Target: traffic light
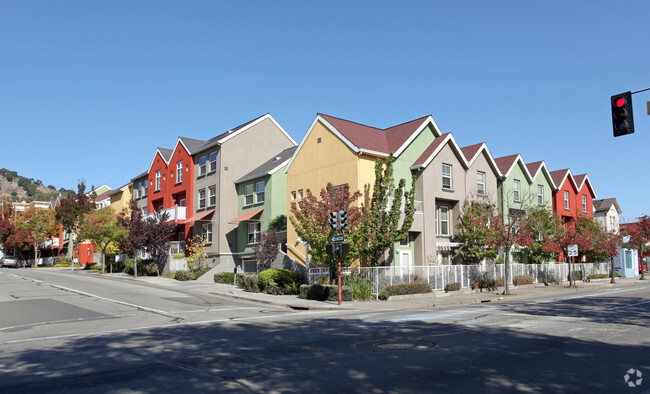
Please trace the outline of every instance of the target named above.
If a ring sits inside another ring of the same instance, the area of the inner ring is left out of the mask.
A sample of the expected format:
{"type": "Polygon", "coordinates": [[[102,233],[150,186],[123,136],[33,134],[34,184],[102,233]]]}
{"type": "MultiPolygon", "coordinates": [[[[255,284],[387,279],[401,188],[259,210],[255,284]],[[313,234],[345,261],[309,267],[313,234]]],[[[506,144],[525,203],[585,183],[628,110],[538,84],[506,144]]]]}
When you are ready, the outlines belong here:
{"type": "Polygon", "coordinates": [[[614,137],[616,137],[628,134],[634,133],[634,125],[632,107],[631,91],[630,93],[629,91],[624,93],[618,94],[611,97],[613,129],[614,137]]]}
{"type": "Polygon", "coordinates": [[[347,228],[348,212],[344,210],[342,210],[338,212],[339,218],[339,228],[340,230],[344,230],[347,228]]]}
{"type": "Polygon", "coordinates": [[[331,212],[329,212],[329,226],[330,230],[337,230],[339,229],[338,218],[339,212],[333,211],[331,212]]]}

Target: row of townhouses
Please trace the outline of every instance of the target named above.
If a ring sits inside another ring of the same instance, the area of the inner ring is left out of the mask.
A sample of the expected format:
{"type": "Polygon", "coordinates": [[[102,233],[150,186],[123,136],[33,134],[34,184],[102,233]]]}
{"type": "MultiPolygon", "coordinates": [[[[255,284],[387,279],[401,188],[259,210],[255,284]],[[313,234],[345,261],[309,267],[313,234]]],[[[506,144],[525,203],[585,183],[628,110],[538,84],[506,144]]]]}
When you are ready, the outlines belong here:
{"type": "MultiPolygon", "coordinates": [[[[574,175],[570,169],[549,170],[543,161],[526,162],[520,153],[494,158],[484,142],[462,147],[451,133],[442,133],[430,115],[388,128],[382,129],[318,113],[298,145],[269,113],[207,140],[179,137],[172,148],[156,148],[148,169],[115,191],[105,186],[95,190],[97,207],[110,206],[120,212],[133,198],[146,216],[160,210],[166,211],[176,227],[171,254],[182,252],[186,243],[197,235],[205,236],[210,264],[230,271],[236,265],[247,271],[255,269],[253,251],[260,234],[267,230],[270,221],[291,211],[290,206],[305,197],[308,189],[316,194],[328,183],[338,186],[347,184],[351,191],[359,190],[364,194],[358,204],[369,207],[374,178],[374,160],[394,154],[394,179],[416,177],[416,213],[408,237],[395,245],[385,257],[385,264],[396,266],[463,263],[458,250],[461,245],[455,234],[463,205],[468,200],[488,202],[496,205],[504,216],[513,210],[539,205],[553,211],[565,223],[572,223],[580,214],[594,217],[611,231],[618,231],[620,208],[614,198],[598,200],[593,186],[587,174],[574,175]]],[[[306,249],[288,220],[284,257],[303,266],[308,262],[306,249]]],[[[92,246],[83,244],[76,253],[80,260],[92,260],[92,246]]]]}

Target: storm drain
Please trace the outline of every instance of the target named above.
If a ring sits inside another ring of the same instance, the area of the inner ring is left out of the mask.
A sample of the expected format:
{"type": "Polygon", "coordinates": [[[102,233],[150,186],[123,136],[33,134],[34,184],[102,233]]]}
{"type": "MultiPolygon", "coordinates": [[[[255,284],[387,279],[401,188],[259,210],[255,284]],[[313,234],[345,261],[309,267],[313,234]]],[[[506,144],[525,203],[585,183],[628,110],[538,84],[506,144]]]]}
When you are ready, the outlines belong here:
{"type": "Polygon", "coordinates": [[[354,348],[358,350],[371,352],[390,351],[424,351],[432,349],[437,346],[434,342],[418,340],[408,341],[396,341],[384,340],[382,341],[373,341],[357,343],[352,346],[354,348]]]}

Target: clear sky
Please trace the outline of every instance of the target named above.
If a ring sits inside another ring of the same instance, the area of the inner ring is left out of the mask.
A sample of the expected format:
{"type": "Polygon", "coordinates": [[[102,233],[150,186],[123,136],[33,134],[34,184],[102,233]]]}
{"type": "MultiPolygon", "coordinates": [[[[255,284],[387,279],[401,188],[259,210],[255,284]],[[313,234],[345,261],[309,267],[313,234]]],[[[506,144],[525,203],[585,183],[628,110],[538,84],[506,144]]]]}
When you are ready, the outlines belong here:
{"type": "Polygon", "coordinates": [[[48,185],[73,189],[82,177],[89,185],[119,187],[148,169],[157,147],[173,148],[178,136],[208,139],[268,112],[299,142],[318,112],[382,128],[388,127],[430,114],[443,132],[452,132],[461,147],[485,141],[495,158],[520,152],[526,162],[545,160],[550,170],[570,168],[574,175],[588,173],[599,198],[617,197],[626,220],[648,213],[650,120],[645,107],[650,91],[633,95],[636,133],[614,139],[612,135],[610,95],[650,87],[650,1],[630,1],[356,1],[85,1],[12,1],[0,0],[0,165],[48,185]]]}

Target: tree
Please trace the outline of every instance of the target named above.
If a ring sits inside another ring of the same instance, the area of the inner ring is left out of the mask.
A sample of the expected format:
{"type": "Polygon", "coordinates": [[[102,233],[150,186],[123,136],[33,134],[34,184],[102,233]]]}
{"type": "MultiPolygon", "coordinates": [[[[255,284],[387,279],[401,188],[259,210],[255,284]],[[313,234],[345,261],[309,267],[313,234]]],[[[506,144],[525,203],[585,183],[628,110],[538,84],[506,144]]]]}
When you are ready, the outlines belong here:
{"type": "Polygon", "coordinates": [[[310,189],[306,189],[306,196],[296,204],[291,204],[291,214],[289,218],[298,236],[310,245],[310,254],[314,262],[327,265],[332,268],[336,266],[338,259],[334,256],[327,256],[326,247],[331,236],[338,232],[329,229],[329,212],[348,210],[348,226],[346,232],[346,237],[350,242],[350,252],[341,258],[348,263],[359,256],[359,244],[361,240],[360,226],[364,218],[361,209],[353,205],[362,195],[360,191],[351,194],[348,185],[343,185],[339,187],[335,187],[329,182],[326,187],[320,191],[320,200],[311,193],[310,189]]]}
{"type": "Polygon", "coordinates": [[[536,264],[541,264],[550,261],[555,261],[559,255],[544,249],[544,243],[547,238],[554,233],[555,227],[555,219],[552,212],[542,206],[531,207],[527,212],[528,220],[526,224],[528,230],[532,231],[533,239],[533,243],[526,247],[521,252],[529,263],[536,264]]]}
{"type": "Polygon", "coordinates": [[[376,266],[384,252],[392,248],[395,243],[405,239],[412,224],[415,211],[415,192],[416,176],[411,176],[411,186],[409,191],[405,191],[406,185],[406,180],[401,178],[396,186],[394,181],[393,172],[394,158],[392,154],[385,160],[375,159],[375,180],[372,197],[369,209],[361,228],[363,238],[360,249],[360,254],[368,257],[372,266],[376,266]]]}
{"type": "Polygon", "coordinates": [[[504,295],[509,294],[508,284],[510,273],[510,253],[513,247],[520,247],[525,248],[534,242],[532,231],[528,229],[529,225],[524,210],[510,209],[504,221],[502,215],[498,214],[492,217],[489,223],[485,223],[485,226],[489,228],[487,239],[488,246],[494,249],[502,248],[504,253],[504,265],[505,269],[504,286],[504,295]]]}
{"type": "Polygon", "coordinates": [[[128,254],[133,255],[134,265],[134,276],[137,277],[137,253],[144,250],[147,239],[145,232],[145,223],[142,212],[138,207],[136,200],[131,200],[129,207],[123,209],[118,219],[118,224],[127,230],[120,242],[120,248],[128,254]]]}
{"type": "Polygon", "coordinates": [[[650,242],[650,217],[646,215],[637,218],[637,222],[631,223],[625,228],[624,235],[628,236],[629,238],[626,243],[630,249],[634,249],[638,251],[638,257],[639,267],[641,267],[641,280],[645,279],[644,273],[643,256],[643,252],[648,242],[650,242]]]}
{"type": "MultiPolygon", "coordinates": [[[[85,214],[80,225],[80,231],[79,233],[80,239],[87,240],[93,243],[102,253],[102,273],[105,273],[105,257],[107,253],[115,254],[119,249],[119,244],[126,234],[128,230],[118,224],[118,217],[111,208],[107,207],[100,210],[94,210],[85,214]]],[[[109,271],[112,272],[112,263],[109,271]]]]}
{"type": "Polygon", "coordinates": [[[485,259],[493,259],[497,257],[497,251],[487,245],[487,241],[489,234],[489,229],[486,225],[495,212],[495,208],[492,204],[473,201],[465,201],[459,221],[457,234],[463,244],[459,250],[465,261],[471,264],[476,264],[481,262],[485,259]]]}
{"type": "Polygon", "coordinates": [[[49,209],[39,209],[34,207],[31,207],[17,215],[15,227],[17,232],[23,232],[25,237],[26,241],[30,243],[34,249],[34,261],[33,268],[37,266],[38,254],[40,247],[45,245],[47,239],[57,235],[58,231],[58,226],[55,219],[55,212],[49,209]]]}
{"type": "Polygon", "coordinates": [[[153,215],[147,218],[144,222],[144,232],[146,236],[144,247],[145,251],[151,255],[158,268],[158,274],[161,274],[167,261],[169,253],[169,246],[175,231],[175,225],[169,221],[169,212],[155,211],[153,215]]]}
{"type": "Polygon", "coordinates": [[[60,200],[60,205],[56,209],[56,219],[62,226],[64,231],[71,235],[73,243],[73,247],[77,248],[79,240],[79,232],[82,220],[85,214],[95,209],[94,204],[85,192],[86,187],[84,179],[79,181],[76,193],[72,192],[68,194],[60,200]]]}
{"type": "Polygon", "coordinates": [[[611,279],[610,283],[615,283],[615,274],[614,259],[618,254],[618,250],[621,246],[622,242],[622,235],[617,232],[610,232],[604,231],[600,234],[600,238],[598,242],[600,248],[607,257],[609,257],[611,266],[611,279]]]}
{"type": "Polygon", "coordinates": [[[190,271],[194,272],[197,271],[203,267],[207,258],[206,239],[204,236],[196,235],[187,247],[188,251],[188,255],[186,258],[186,262],[190,271]]]}
{"type": "MultiPolygon", "coordinates": [[[[544,245],[544,249],[549,252],[568,256],[568,245],[577,245],[579,252],[590,250],[592,246],[591,242],[591,238],[584,233],[579,232],[574,225],[569,225],[561,223],[559,219],[556,218],[555,229],[553,234],[546,238],[544,245]]],[[[573,271],[572,259],[569,264],[570,268],[570,272],[569,276],[570,286],[575,286],[573,271]]]]}
{"type": "Polygon", "coordinates": [[[275,229],[273,229],[262,234],[257,245],[255,247],[254,256],[257,261],[257,271],[260,272],[271,267],[270,266],[277,255],[282,241],[275,229]]]}

